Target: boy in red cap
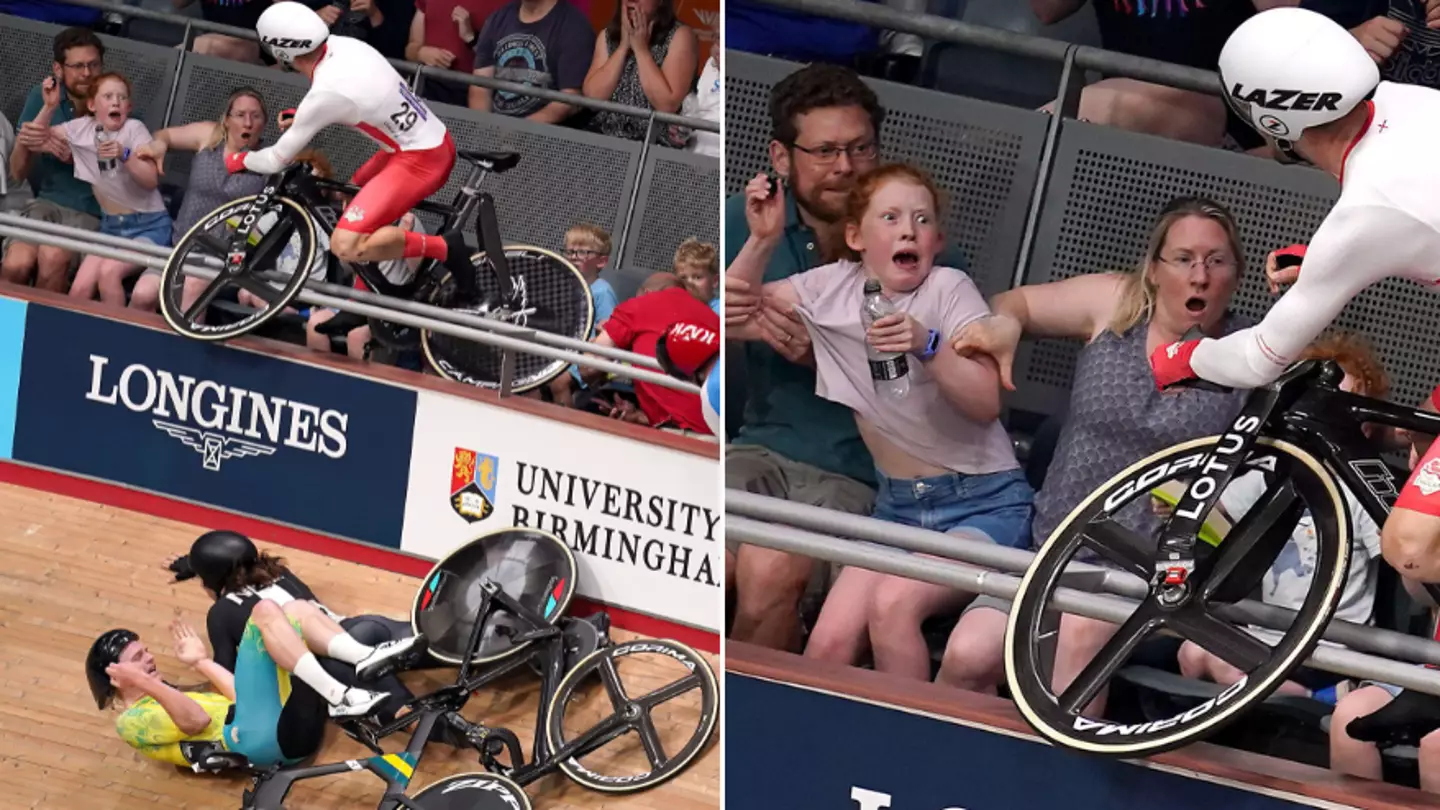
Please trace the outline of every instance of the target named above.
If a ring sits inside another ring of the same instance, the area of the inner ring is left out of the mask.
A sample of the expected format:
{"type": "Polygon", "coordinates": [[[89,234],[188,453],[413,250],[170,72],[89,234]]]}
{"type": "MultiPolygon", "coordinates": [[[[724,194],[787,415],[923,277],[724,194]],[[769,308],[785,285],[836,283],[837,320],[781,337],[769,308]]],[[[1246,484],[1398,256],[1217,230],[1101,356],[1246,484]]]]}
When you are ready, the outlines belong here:
{"type": "MultiPolygon", "coordinates": [[[[615,347],[659,359],[658,347],[665,342],[668,360],[660,360],[663,366],[670,361],[678,371],[692,373],[702,368],[719,353],[719,316],[705,303],[698,300],[683,287],[673,286],[665,289],[640,295],[619,305],[593,341],[598,345],[615,347]],[[673,337],[669,335],[677,325],[682,326],[673,337]]],[[[657,385],[636,379],[634,388],[646,424],[681,432],[688,431],[703,435],[713,435],[704,418],[699,395],[657,385]]]]}

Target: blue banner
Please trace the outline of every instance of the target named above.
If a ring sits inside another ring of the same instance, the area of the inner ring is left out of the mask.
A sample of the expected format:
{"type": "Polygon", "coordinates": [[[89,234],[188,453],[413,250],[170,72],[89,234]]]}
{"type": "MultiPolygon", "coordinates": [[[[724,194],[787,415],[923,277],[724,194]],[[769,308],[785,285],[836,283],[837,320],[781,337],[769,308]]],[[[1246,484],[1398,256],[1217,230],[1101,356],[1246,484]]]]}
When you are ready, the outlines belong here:
{"type": "Polygon", "coordinates": [[[726,805],[753,810],[1015,810],[1019,808],[1065,808],[1069,810],[1096,810],[1161,805],[1170,810],[1297,810],[1305,805],[1116,760],[1091,757],[1040,743],[774,682],[726,672],[726,769],[744,777],[726,779],[726,805]]]}
{"type": "Polygon", "coordinates": [[[260,354],[46,306],[33,305],[28,308],[14,447],[14,459],[129,485],[306,528],[398,549],[402,528],[416,400],[415,392],[260,354]]]}
{"type": "Polygon", "coordinates": [[[0,459],[11,459],[16,420],[16,411],[23,355],[27,304],[23,301],[0,297],[0,459]]]}

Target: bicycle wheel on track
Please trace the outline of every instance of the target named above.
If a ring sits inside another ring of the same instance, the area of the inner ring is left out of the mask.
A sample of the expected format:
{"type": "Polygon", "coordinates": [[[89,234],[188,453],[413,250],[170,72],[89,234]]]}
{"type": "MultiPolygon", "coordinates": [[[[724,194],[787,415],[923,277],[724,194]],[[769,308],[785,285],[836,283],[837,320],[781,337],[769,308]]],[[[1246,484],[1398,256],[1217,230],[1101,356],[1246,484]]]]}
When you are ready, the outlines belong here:
{"type": "MultiPolygon", "coordinates": [[[[589,341],[594,324],[594,303],[587,283],[576,267],[553,251],[531,246],[515,245],[506,247],[505,254],[514,289],[511,301],[502,300],[499,282],[483,252],[473,256],[481,305],[460,310],[519,327],[525,327],[581,341],[589,341]]],[[[499,389],[503,352],[502,348],[424,329],[420,341],[427,362],[436,373],[445,378],[483,388],[499,389]]],[[[568,368],[569,362],[532,353],[514,352],[513,393],[522,393],[544,385],[568,368]]],[[[445,295],[444,287],[454,283],[448,280],[437,286],[433,297],[445,295]]]]}
{"type": "Polygon", "coordinates": [[[1351,548],[1351,526],[1339,483],[1317,458],[1294,444],[1263,436],[1257,439],[1230,486],[1248,472],[1263,475],[1264,489],[1215,548],[1200,542],[1186,599],[1167,605],[1155,585],[1077,676],[1057,694],[1052,682],[1059,609],[1054,605],[1062,574],[1077,554],[1129,573],[1147,583],[1155,581],[1155,539],[1137,531],[1150,507],[1151,491],[1166,482],[1196,476],[1221,437],[1213,436],[1181,443],[1158,452],[1118,473],[1078,505],[1046,540],[1023,577],[1011,609],[1005,641],[1007,680],[1018,709],[1035,731],[1054,744],[1097,755],[1130,758],[1170,751],[1206,738],[1273,693],[1315,647],[1343,595],[1351,548]],[[1167,632],[1193,642],[1246,674],[1215,698],[1169,718],[1126,725],[1082,714],[1141,643],[1156,632],[1167,632]],[[1217,614],[1224,606],[1248,598],[1287,546],[1298,523],[1308,512],[1314,535],[1313,578],[1290,629],[1261,638],[1217,614]]]}
{"type": "MultiPolygon", "coordinates": [[[[565,613],[576,587],[576,565],[572,550],[562,541],[547,532],[524,528],[504,528],[484,534],[460,546],[438,561],[422,581],[412,607],[412,631],[427,636],[429,655],[442,662],[460,665],[481,606],[482,583],[489,581],[499,586],[500,590],[553,625],[565,613]]],[[[492,609],[472,664],[496,663],[530,646],[532,642],[513,643],[508,631],[519,626],[519,619],[497,604],[492,609]]]]}
{"type": "Polygon", "coordinates": [[[557,687],[548,709],[545,731],[551,752],[558,751],[570,741],[587,740],[579,753],[558,762],[560,769],[576,782],[594,790],[611,793],[627,793],[650,789],[679,775],[703,751],[717,725],[719,693],[715,675],[703,656],[682,643],[660,639],[635,639],[598,650],[571,669],[557,687]],[[678,677],[639,695],[631,695],[620,667],[641,655],[658,657],[645,666],[653,671],[668,663],[678,677]],[[613,745],[633,732],[638,737],[640,753],[647,764],[630,773],[605,773],[613,766],[624,768],[604,756],[582,763],[585,757],[605,750],[620,755],[613,745]],[[698,710],[693,729],[667,748],[655,719],[657,709],[698,689],[698,698],[677,709],[667,710],[662,722],[669,728],[689,729],[690,703],[698,710]],[[595,702],[604,703],[603,716],[582,731],[567,732],[566,719],[573,714],[594,714],[595,702]],[[682,721],[674,714],[688,715],[682,721]]]}
{"type": "Polygon", "coordinates": [[[311,277],[324,277],[324,254],[317,254],[317,232],[314,222],[302,206],[286,197],[273,197],[261,212],[250,210],[259,195],[248,195],[225,203],[200,220],[177,242],[162,272],[159,287],[159,310],[166,321],[177,333],[198,340],[223,341],[252,332],[285,310],[311,277]],[[215,324],[201,322],[211,304],[231,290],[244,290],[264,302],[266,306],[234,322],[215,324]],[[243,265],[237,267],[226,262],[231,239],[247,216],[255,216],[243,265]],[[186,267],[195,263],[220,272],[213,280],[187,274],[186,267]],[[187,302],[186,286],[195,291],[195,300],[187,302]],[[260,273],[276,273],[280,278],[261,278],[260,273]]]}
{"type": "Polygon", "coordinates": [[[501,775],[482,772],[472,772],[452,775],[430,783],[411,798],[414,804],[424,810],[531,810],[532,805],[522,788],[511,780],[501,775]]]}

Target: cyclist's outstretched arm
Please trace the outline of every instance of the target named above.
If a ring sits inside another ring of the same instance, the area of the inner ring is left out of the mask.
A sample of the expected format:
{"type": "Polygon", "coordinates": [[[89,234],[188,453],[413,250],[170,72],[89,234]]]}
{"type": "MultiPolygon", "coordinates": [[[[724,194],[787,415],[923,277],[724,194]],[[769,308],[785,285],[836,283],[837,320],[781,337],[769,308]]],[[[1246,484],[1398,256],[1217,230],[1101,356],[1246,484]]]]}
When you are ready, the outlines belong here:
{"type": "Polygon", "coordinates": [[[259,174],[272,174],[289,165],[320,131],[331,124],[355,124],[361,120],[359,108],[351,99],[334,92],[312,90],[302,101],[297,110],[292,124],[273,146],[257,151],[244,154],[244,168],[259,174]]]}
{"type": "Polygon", "coordinates": [[[1238,388],[1255,388],[1278,378],[1329,325],[1352,298],[1370,285],[1411,268],[1424,267],[1435,258],[1423,256],[1434,244],[1434,229],[1388,206],[1354,205],[1334,210],[1311,241],[1297,283],[1278,300],[1258,325],[1220,338],[1200,341],[1189,361],[1194,374],[1207,381],[1238,388]]]}

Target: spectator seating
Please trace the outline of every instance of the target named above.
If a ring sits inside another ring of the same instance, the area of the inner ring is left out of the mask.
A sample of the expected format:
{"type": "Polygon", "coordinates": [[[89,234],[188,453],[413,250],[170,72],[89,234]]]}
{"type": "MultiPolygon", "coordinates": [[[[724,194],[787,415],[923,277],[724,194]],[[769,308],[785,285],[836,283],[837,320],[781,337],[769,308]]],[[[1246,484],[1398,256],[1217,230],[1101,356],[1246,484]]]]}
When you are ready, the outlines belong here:
{"type": "MultiPolygon", "coordinates": [[[[633,203],[636,207],[624,251],[606,275],[622,299],[629,296],[648,274],[669,266],[675,245],[688,236],[719,243],[718,200],[696,190],[719,187],[719,162],[713,158],[567,128],[548,126],[447,105],[434,105],[461,148],[518,151],[524,156],[516,170],[486,179],[485,187],[496,199],[502,234],[508,243],[559,247],[566,229],[575,222],[596,222],[618,237],[633,203]]],[[[215,119],[232,89],[249,85],[263,94],[270,116],[265,135],[269,143],[279,136],[273,114],[298,103],[308,85],[303,77],[266,68],[185,52],[160,46],[105,36],[107,68],[122,72],[135,83],[135,114],[153,131],[169,125],[215,119]],[[178,69],[178,87],[170,103],[178,69]]],[[[60,27],[0,14],[0,51],[7,54],[6,70],[0,77],[0,112],[17,121],[26,94],[51,70],[51,42],[60,27]]],[[[360,133],[332,126],[313,143],[330,158],[339,177],[347,177],[378,148],[360,133]]],[[[165,185],[184,187],[191,156],[177,152],[167,157],[165,185]]],[[[469,170],[459,165],[448,183],[434,198],[449,203],[469,170]]]]}
{"type": "MultiPolygon", "coordinates": [[[[1308,238],[1338,196],[1338,185],[1323,173],[1245,155],[1064,119],[1047,169],[1041,159],[1050,116],[1038,112],[868,79],[888,112],[881,138],[882,157],[914,161],[934,172],[953,204],[944,232],[965,251],[975,280],[987,297],[1011,287],[1024,243],[1032,244],[1020,283],[1051,281],[1083,272],[1128,269],[1143,251],[1152,217],[1165,200],[1182,193],[1206,193],[1228,206],[1238,217],[1248,268],[1235,302],[1238,311],[1258,319],[1272,302],[1261,271],[1267,251],[1308,238]],[[1027,220],[1036,191],[1044,191],[1033,226],[1027,220]]],[[[1361,294],[1342,313],[1336,326],[1363,332],[1375,343],[1392,381],[1392,400],[1416,402],[1440,379],[1440,356],[1432,350],[1440,338],[1433,294],[1414,284],[1391,280],[1361,294]]],[[[799,65],[732,51],[727,54],[726,193],[734,193],[756,172],[769,168],[765,148],[770,135],[765,100],[771,86],[799,65]]],[[[1024,342],[1014,368],[1017,391],[1005,394],[1008,408],[1048,415],[1066,403],[1077,347],[1056,341],[1024,342]]]]}

